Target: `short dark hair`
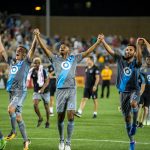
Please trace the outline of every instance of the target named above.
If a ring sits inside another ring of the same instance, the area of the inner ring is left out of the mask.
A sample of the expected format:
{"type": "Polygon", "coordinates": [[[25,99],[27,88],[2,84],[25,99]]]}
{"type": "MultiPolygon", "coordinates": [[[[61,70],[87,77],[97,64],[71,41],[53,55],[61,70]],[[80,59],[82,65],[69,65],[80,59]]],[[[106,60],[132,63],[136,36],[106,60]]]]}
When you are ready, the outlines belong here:
{"type": "Polygon", "coordinates": [[[89,58],[94,62],[94,57],[90,55],[86,57],[89,58]]]}
{"type": "Polygon", "coordinates": [[[135,47],[134,48],[136,52],[136,48],[137,48],[135,44],[128,44],[127,46],[135,47]]]}
{"type": "Polygon", "coordinates": [[[28,53],[28,49],[22,45],[17,46],[22,49],[26,54],[28,53]]]}

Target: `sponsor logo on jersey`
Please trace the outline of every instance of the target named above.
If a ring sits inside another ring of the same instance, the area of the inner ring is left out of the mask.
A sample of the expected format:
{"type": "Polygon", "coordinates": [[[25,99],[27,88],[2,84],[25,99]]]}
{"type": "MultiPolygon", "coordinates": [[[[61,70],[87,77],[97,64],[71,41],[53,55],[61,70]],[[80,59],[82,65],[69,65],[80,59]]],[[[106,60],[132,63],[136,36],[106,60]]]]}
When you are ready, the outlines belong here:
{"type": "Polygon", "coordinates": [[[11,74],[16,74],[18,70],[18,67],[16,66],[12,66],[11,70],[11,74]]]}
{"type": "Polygon", "coordinates": [[[132,72],[132,71],[129,67],[125,67],[124,70],[123,70],[125,75],[127,76],[131,76],[132,72]]]}
{"type": "Polygon", "coordinates": [[[61,67],[65,70],[66,70],[70,69],[71,65],[70,62],[66,61],[64,62],[62,62],[61,67]]]}

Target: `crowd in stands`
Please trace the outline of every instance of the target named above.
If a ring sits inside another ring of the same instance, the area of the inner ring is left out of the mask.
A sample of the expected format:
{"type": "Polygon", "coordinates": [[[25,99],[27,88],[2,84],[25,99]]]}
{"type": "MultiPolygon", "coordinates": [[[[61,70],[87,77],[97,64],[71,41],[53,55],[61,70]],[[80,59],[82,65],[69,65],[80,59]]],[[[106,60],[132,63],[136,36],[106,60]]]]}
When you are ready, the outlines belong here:
{"type": "MultiPolygon", "coordinates": [[[[8,63],[10,63],[14,58],[15,60],[15,54],[16,48],[19,44],[24,45],[28,50],[31,45],[31,43],[33,36],[33,28],[30,22],[27,20],[23,22],[21,21],[20,16],[19,14],[8,15],[7,12],[1,13],[0,11],[0,33],[2,37],[3,42],[8,55],[8,63]]],[[[91,37],[87,39],[85,37],[77,36],[73,36],[71,37],[67,36],[63,37],[60,35],[55,35],[52,37],[47,37],[43,34],[42,36],[45,41],[46,42],[48,47],[52,48],[56,53],[58,52],[59,42],[63,41],[69,44],[73,53],[76,53],[81,52],[86,50],[96,41],[97,35],[91,37]]],[[[122,37],[124,36],[112,35],[106,35],[105,39],[108,44],[116,51],[123,53],[123,49],[130,43],[134,44],[136,42],[136,38],[132,37],[128,38],[122,37]]],[[[95,51],[93,54],[96,63],[100,69],[102,69],[105,63],[115,64],[115,60],[109,55],[107,53],[102,46],[99,46],[95,51]]],[[[45,57],[44,56],[42,50],[38,45],[35,56],[36,57],[40,57],[42,61],[42,63],[47,63],[50,61],[45,57]]],[[[144,47],[143,50],[143,55],[144,57],[147,55],[147,51],[144,47]]],[[[81,63],[84,65],[84,59],[81,63]]],[[[2,69],[1,72],[3,71],[2,69]]]]}

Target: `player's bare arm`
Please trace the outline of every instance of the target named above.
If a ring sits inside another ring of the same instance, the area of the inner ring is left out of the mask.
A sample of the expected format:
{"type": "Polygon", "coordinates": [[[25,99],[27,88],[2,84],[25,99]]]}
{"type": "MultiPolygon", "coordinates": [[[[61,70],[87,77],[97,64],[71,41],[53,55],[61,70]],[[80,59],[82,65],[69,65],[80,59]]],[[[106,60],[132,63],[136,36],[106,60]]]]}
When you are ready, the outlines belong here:
{"type": "Polygon", "coordinates": [[[149,53],[150,53],[150,43],[144,38],[138,38],[139,43],[141,41],[142,42],[143,41],[146,46],[149,53]]]}
{"type": "Polygon", "coordinates": [[[0,57],[3,57],[6,62],[7,62],[8,57],[4,47],[2,43],[1,34],[0,37],[0,57]]]}
{"type": "Polygon", "coordinates": [[[99,36],[98,37],[96,43],[89,48],[89,49],[82,53],[82,57],[84,58],[94,51],[95,48],[100,44],[101,40],[99,36]]]}
{"type": "Polygon", "coordinates": [[[53,54],[50,49],[48,49],[46,45],[40,36],[40,34],[39,29],[36,29],[35,28],[34,33],[36,36],[39,43],[39,44],[44,51],[45,54],[49,57],[51,57],[53,54]]]}
{"type": "Polygon", "coordinates": [[[105,38],[103,34],[101,34],[100,37],[100,39],[103,45],[107,51],[110,55],[114,56],[114,52],[111,47],[107,44],[104,38],[105,38]]]}
{"type": "Polygon", "coordinates": [[[35,35],[30,49],[27,55],[28,55],[28,57],[31,61],[33,59],[34,51],[35,53],[36,41],[36,37],[35,35]]]}
{"type": "Polygon", "coordinates": [[[50,81],[50,77],[48,77],[45,82],[41,89],[40,88],[39,93],[44,93],[45,88],[47,87],[50,81]]]}
{"type": "Polygon", "coordinates": [[[99,75],[95,75],[96,81],[95,79],[95,83],[93,87],[93,91],[96,91],[97,88],[99,83],[100,78],[99,75]]]}
{"type": "Polygon", "coordinates": [[[141,40],[139,39],[137,39],[136,45],[137,49],[136,56],[138,64],[141,65],[142,63],[142,54],[141,45],[139,41],[141,40]]]}

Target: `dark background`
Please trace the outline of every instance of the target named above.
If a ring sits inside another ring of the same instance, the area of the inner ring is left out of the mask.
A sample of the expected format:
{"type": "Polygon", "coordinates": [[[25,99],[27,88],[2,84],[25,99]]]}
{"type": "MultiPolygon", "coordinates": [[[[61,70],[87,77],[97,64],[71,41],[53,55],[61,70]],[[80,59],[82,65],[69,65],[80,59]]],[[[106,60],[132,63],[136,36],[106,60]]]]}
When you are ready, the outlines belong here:
{"type": "MultiPolygon", "coordinates": [[[[148,0],[98,0],[50,0],[51,2],[51,15],[54,16],[150,16],[150,4],[148,4],[148,0]],[[87,4],[91,4],[89,8],[87,4]]],[[[15,13],[19,13],[23,15],[45,15],[46,6],[46,0],[2,0],[0,6],[0,11],[2,12],[7,11],[9,15],[10,14],[15,13]],[[41,6],[42,9],[39,11],[35,11],[35,6],[41,6]]]]}

